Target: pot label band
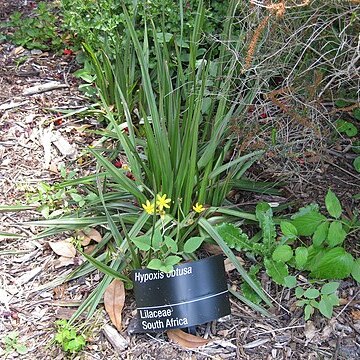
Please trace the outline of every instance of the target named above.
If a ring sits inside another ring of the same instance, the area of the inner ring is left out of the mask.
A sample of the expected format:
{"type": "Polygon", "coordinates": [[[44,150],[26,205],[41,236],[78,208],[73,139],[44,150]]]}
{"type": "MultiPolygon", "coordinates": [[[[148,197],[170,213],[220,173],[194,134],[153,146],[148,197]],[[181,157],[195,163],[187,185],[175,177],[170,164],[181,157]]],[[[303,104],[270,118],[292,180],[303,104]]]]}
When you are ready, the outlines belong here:
{"type": "Polygon", "coordinates": [[[222,254],[204,259],[175,266],[171,274],[147,269],[133,270],[132,275],[137,311],[137,322],[134,332],[154,332],[172,329],[188,327],[208,322],[230,314],[230,307],[223,258],[222,254]]]}

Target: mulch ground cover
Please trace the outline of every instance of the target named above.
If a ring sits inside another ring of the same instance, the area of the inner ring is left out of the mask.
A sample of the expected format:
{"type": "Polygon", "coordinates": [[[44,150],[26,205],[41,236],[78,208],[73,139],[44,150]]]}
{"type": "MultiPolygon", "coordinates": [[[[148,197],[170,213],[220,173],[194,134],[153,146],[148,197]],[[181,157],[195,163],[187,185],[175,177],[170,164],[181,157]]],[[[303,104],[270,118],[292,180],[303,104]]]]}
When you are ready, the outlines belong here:
{"type": "MultiPolygon", "coordinates": [[[[104,326],[112,324],[101,304],[92,319],[82,319],[91,332],[85,350],[72,357],[78,359],[355,359],[360,358],[360,290],[354,281],[342,281],[339,292],[342,306],[336,307],[331,321],[316,314],[311,321],[305,322],[301,310],[295,306],[295,299],[288,289],[284,290],[274,285],[264,272],[261,280],[265,291],[273,298],[272,318],[263,317],[236,299],[231,299],[232,315],[226,318],[197,327],[198,335],[211,340],[207,346],[192,350],[186,350],[171,342],[165,334],[128,335],[128,327],[135,314],[135,302],[130,292],[123,312],[123,330],[121,334],[126,344],[123,350],[116,349],[105,335],[104,326]]],[[[78,90],[78,80],[71,74],[77,67],[73,56],[41,51],[31,51],[3,42],[0,47],[0,186],[1,206],[26,202],[26,195],[41,182],[52,183],[60,178],[58,168],[61,163],[83,175],[91,173],[92,165],[79,162],[83,150],[96,139],[84,130],[98,127],[97,119],[72,117],[64,119],[51,109],[78,109],[91,104],[78,90]],[[30,87],[51,83],[61,85],[49,91],[25,95],[30,87]]],[[[64,359],[66,355],[53,341],[56,319],[68,319],[103,277],[97,272],[75,281],[65,282],[59,281],[83,261],[79,255],[66,264],[49,248],[48,241],[63,240],[66,236],[49,239],[32,240],[38,229],[24,225],[24,221],[38,217],[36,210],[17,213],[0,213],[0,231],[26,234],[28,239],[0,240],[0,349],[2,358],[45,359],[64,359]],[[18,332],[18,341],[28,347],[27,355],[17,355],[14,351],[6,352],[5,339],[13,331],[18,332]]],[[[351,196],[360,192],[359,178],[352,169],[340,142],[329,151],[318,151],[316,159],[281,163],[273,157],[267,157],[252,170],[252,178],[272,180],[287,179],[282,201],[292,202],[294,207],[315,201],[322,204],[327,188],[332,188],[346,205],[345,210],[351,214],[359,204],[351,196]]],[[[16,9],[23,9],[23,1],[0,1],[1,20],[5,20],[16,9]]],[[[276,200],[236,193],[238,204],[251,205],[260,200],[276,200]]],[[[231,284],[236,288],[240,281],[235,270],[228,273],[231,284]]],[[[348,244],[354,255],[359,256],[358,242],[355,237],[348,244]]]]}

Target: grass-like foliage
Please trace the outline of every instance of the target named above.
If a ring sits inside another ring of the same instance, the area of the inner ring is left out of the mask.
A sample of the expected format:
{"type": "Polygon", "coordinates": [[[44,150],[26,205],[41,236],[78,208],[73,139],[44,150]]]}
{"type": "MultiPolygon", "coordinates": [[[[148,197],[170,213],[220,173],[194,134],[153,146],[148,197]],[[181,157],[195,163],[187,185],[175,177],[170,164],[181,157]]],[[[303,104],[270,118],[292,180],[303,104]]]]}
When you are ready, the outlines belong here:
{"type": "MultiPolygon", "coordinates": [[[[152,37],[156,55],[150,62],[148,33],[157,31],[151,20],[145,25],[144,41],[140,41],[134,23],[125,6],[123,10],[126,23],[125,45],[119,47],[115,60],[111,62],[105,50],[99,56],[86,43],[84,47],[95,70],[99,94],[108,126],[103,132],[103,147],[88,149],[97,161],[98,174],[81,179],[66,181],[57,186],[64,188],[80,184],[83,200],[91,193],[91,201],[87,201],[72,214],[36,222],[37,225],[49,227],[38,236],[43,237],[60,232],[98,226],[103,228],[103,238],[91,255],[84,255],[88,262],[71,275],[77,277],[98,268],[107,275],[79,309],[74,319],[87,307],[91,316],[106,287],[113,277],[121,278],[129,288],[132,282],[127,278],[129,270],[143,266],[168,272],[183,258],[195,258],[194,252],[207,236],[217,243],[234,263],[237,269],[251,289],[266,303],[271,304],[258,283],[249,276],[212,224],[213,220],[222,222],[244,220],[256,221],[255,215],[233,209],[228,214],[226,207],[232,204],[225,198],[232,187],[241,187],[244,173],[264,152],[242,153],[235,148],[236,136],[230,129],[231,120],[242,115],[257,89],[257,82],[250,84],[247,92],[230,100],[234,76],[238,70],[236,57],[229,53],[226,46],[220,45],[217,61],[208,61],[205,56],[199,59],[199,51],[204,23],[204,12],[203,1],[199,1],[193,30],[189,40],[188,62],[182,61],[182,47],[176,47],[176,58],[172,59],[165,42],[152,37]],[[108,147],[109,139],[114,146],[108,147]],[[154,70],[151,63],[157,64],[154,70]]],[[[224,37],[230,37],[237,1],[231,1],[224,26],[224,37]]],[[[257,191],[266,191],[266,187],[259,184],[257,191]]],[[[244,187],[255,187],[246,180],[244,187]]],[[[269,314],[257,305],[256,309],[269,314]]]]}

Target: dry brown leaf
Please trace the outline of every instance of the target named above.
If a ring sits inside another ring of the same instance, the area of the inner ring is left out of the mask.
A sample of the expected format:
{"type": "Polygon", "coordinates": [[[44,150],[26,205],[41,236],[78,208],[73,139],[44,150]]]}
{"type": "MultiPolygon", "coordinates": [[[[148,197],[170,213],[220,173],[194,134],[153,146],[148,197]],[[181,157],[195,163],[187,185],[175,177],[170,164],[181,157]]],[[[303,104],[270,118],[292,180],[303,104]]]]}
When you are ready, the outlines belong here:
{"type": "Polygon", "coordinates": [[[84,232],[80,231],[78,234],[78,236],[81,240],[81,245],[85,247],[85,246],[89,245],[90,241],[91,243],[91,238],[85,235],[84,232]]]}
{"type": "MultiPolygon", "coordinates": [[[[224,260],[225,271],[228,272],[235,270],[236,268],[235,266],[229,258],[228,258],[224,260]]],[[[241,257],[237,256],[236,255],[236,259],[241,263],[239,264],[244,265],[245,263],[243,259],[241,257]]]]}
{"type": "Polygon", "coordinates": [[[351,315],[353,319],[353,320],[358,321],[356,320],[360,320],[360,310],[353,310],[351,311],[351,315]]]}
{"type": "Polygon", "coordinates": [[[60,256],[54,263],[54,267],[57,269],[63,267],[76,264],[75,263],[75,258],[66,257],[64,256],[60,256]]]}
{"type": "Polygon", "coordinates": [[[173,341],[179,345],[185,348],[195,348],[200,347],[206,345],[209,341],[209,340],[196,336],[186,333],[183,331],[179,329],[174,329],[176,330],[168,330],[167,333],[168,337],[173,341]]]}
{"type": "MultiPolygon", "coordinates": [[[[79,233],[82,233],[84,237],[87,237],[91,239],[92,240],[96,241],[97,243],[101,242],[102,238],[101,234],[96,229],[92,228],[88,228],[83,230],[79,233]]],[[[87,243],[86,245],[88,245],[87,243]]]]}
{"type": "Polygon", "coordinates": [[[121,322],[122,318],[121,316],[121,312],[123,308],[125,300],[125,291],[123,282],[121,280],[115,279],[107,288],[104,294],[104,302],[105,308],[112,322],[119,331],[121,330],[121,322]]]}
{"type": "Polygon", "coordinates": [[[76,256],[76,250],[73,244],[70,243],[66,241],[60,241],[56,242],[49,242],[49,245],[54,252],[58,255],[70,258],[72,258],[76,256]]]}
{"type": "Polygon", "coordinates": [[[202,249],[208,252],[213,255],[216,255],[223,254],[223,252],[219,246],[215,244],[205,243],[202,245],[202,249]]]}
{"type": "Polygon", "coordinates": [[[90,246],[86,246],[84,249],[84,253],[88,255],[92,255],[91,254],[94,250],[96,247],[95,245],[88,245],[90,246]]]}

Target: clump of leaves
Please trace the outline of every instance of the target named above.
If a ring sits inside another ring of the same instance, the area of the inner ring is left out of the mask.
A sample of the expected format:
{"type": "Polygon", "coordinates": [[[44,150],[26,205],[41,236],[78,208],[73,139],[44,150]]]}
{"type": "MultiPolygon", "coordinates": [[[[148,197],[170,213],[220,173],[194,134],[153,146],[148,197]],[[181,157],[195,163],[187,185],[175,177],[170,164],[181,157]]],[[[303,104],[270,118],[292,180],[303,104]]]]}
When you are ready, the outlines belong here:
{"type": "Polygon", "coordinates": [[[62,40],[57,31],[56,21],[56,16],[51,12],[50,5],[44,2],[39,2],[33,16],[24,17],[21,12],[15,11],[10,17],[10,22],[1,25],[15,28],[14,32],[9,38],[17,45],[25,47],[28,49],[33,49],[48,50],[52,49],[57,50],[61,48],[62,44],[62,40]]]}
{"type": "Polygon", "coordinates": [[[339,286],[339,282],[330,282],[323,285],[320,291],[315,288],[309,288],[305,290],[300,286],[296,288],[295,293],[296,297],[301,300],[296,301],[296,305],[300,307],[304,307],[305,321],[309,320],[314,313],[314,309],[318,309],[321,314],[325,317],[329,319],[332,317],[334,306],[339,306],[339,299],[336,293],[339,286]]]}
{"type": "Polygon", "coordinates": [[[75,353],[81,351],[85,347],[86,343],[86,337],[82,334],[78,334],[74,326],[70,325],[66,320],[59,320],[55,322],[57,328],[57,332],[55,336],[54,341],[60,345],[64,351],[71,353],[75,353]]]}
{"type": "Polygon", "coordinates": [[[19,336],[18,332],[14,331],[12,331],[4,338],[5,350],[6,354],[9,354],[15,351],[16,352],[21,355],[25,355],[28,351],[27,347],[23,344],[19,342],[18,336],[19,336]]]}
{"type": "MultiPolygon", "coordinates": [[[[230,247],[240,251],[245,251],[253,257],[260,257],[267,273],[275,283],[290,288],[295,288],[297,284],[296,277],[289,274],[289,267],[309,271],[312,278],[319,279],[343,279],[351,275],[356,281],[360,282],[360,259],[356,259],[344,249],[343,244],[349,233],[357,231],[360,227],[357,213],[355,211],[353,218],[349,219],[345,217],[339,200],[330,189],[325,198],[325,203],[329,218],[320,213],[318,204],[311,204],[301,209],[291,217],[291,221],[280,221],[280,228],[282,236],[277,238],[277,233],[272,210],[268,203],[259,203],[256,208],[256,215],[261,231],[261,236],[255,236],[250,240],[241,229],[230,224],[221,224],[216,227],[218,232],[230,247]],[[309,246],[304,240],[311,237],[309,246]]],[[[254,302],[260,301],[254,292],[244,284],[242,287],[243,293],[247,298],[254,302]]],[[[330,313],[327,297],[320,297],[321,313],[325,312],[330,313]]],[[[316,308],[315,300],[309,299],[303,305],[308,305],[306,313],[310,312],[310,307],[316,308]]],[[[249,272],[254,280],[259,267],[253,267],[249,272]]]]}
{"type": "MultiPolygon", "coordinates": [[[[51,184],[40,181],[36,188],[25,188],[26,192],[26,199],[28,204],[35,205],[37,206],[37,210],[42,214],[44,218],[49,219],[54,218],[67,213],[73,208],[81,208],[88,202],[96,199],[97,197],[93,192],[87,192],[84,196],[77,191],[76,187],[71,185],[67,186],[56,184],[51,184]]],[[[60,174],[63,179],[69,181],[76,175],[76,171],[67,171],[65,167],[60,167],[60,174]]]]}

